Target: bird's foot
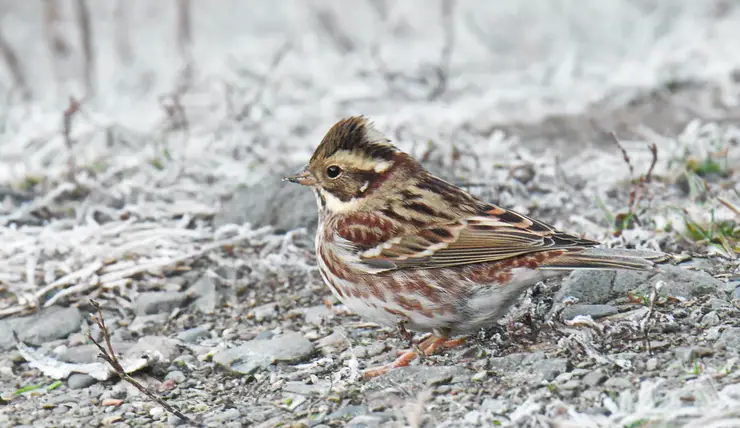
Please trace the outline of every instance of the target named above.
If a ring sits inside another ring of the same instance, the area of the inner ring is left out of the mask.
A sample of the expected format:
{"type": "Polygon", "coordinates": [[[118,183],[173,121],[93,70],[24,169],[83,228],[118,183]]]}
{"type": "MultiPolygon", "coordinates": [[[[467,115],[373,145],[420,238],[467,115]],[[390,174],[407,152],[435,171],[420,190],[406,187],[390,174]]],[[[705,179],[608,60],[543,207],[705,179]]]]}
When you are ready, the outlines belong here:
{"type": "Polygon", "coordinates": [[[398,358],[392,363],[368,369],[363,374],[364,379],[370,379],[385,374],[392,369],[408,366],[410,362],[418,356],[424,357],[432,355],[440,349],[448,349],[453,348],[465,343],[465,337],[449,340],[447,338],[436,336],[432,334],[425,339],[420,343],[412,348],[402,352],[398,358]]]}

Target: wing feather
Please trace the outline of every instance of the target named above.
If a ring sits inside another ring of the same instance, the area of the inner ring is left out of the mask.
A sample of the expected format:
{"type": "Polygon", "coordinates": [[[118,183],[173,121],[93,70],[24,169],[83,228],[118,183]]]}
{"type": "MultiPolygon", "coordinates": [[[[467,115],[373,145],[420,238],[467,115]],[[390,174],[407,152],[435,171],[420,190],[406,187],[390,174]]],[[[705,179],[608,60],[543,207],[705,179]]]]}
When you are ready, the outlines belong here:
{"type": "Polygon", "coordinates": [[[551,226],[514,212],[494,206],[482,214],[443,224],[436,224],[423,229],[417,233],[398,237],[361,253],[360,257],[363,262],[374,268],[386,269],[438,268],[496,261],[536,252],[562,248],[581,249],[598,245],[598,242],[582,239],[577,236],[558,231],[551,226]]]}

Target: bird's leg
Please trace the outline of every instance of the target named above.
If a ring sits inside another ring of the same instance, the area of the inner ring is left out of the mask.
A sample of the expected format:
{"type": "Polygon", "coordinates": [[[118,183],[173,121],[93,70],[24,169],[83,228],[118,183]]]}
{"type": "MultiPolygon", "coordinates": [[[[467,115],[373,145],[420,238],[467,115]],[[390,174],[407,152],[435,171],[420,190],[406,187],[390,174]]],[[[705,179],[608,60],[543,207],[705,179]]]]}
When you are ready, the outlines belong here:
{"type": "Polygon", "coordinates": [[[408,322],[408,319],[402,319],[398,321],[397,327],[398,331],[402,338],[408,342],[410,348],[414,346],[413,338],[413,334],[407,330],[405,326],[408,322]]]}
{"type": "Polygon", "coordinates": [[[363,374],[364,378],[368,379],[382,375],[386,373],[391,369],[407,366],[412,360],[418,356],[424,357],[434,354],[438,349],[443,348],[447,349],[455,347],[465,342],[465,338],[461,338],[450,340],[446,340],[450,331],[436,331],[420,343],[412,348],[405,351],[392,363],[377,367],[368,369],[363,374]]]}

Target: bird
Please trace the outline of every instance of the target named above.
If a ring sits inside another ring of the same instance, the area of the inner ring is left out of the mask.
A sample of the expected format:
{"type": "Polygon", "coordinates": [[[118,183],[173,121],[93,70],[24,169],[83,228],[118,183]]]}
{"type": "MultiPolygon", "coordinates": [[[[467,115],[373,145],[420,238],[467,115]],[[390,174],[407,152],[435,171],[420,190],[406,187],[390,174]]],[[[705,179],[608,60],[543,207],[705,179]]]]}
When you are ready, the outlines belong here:
{"type": "Polygon", "coordinates": [[[314,192],[318,208],[318,225],[315,242],[318,271],[333,294],[347,309],[376,324],[396,328],[403,337],[411,341],[413,331],[426,334],[426,338],[403,353],[393,362],[365,370],[364,377],[371,378],[408,364],[419,355],[424,356],[464,343],[465,337],[491,325],[503,316],[526,290],[541,281],[580,269],[598,269],[655,270],[659,254],[653,259],[614,249],[598,248],[599,242],[565,232],[534,218],[477,198],[461,188],[430,173],[413,157],[399,149],[365,115],[342,118],[329,129],[304,167],[282,180],[310,187],[314,192]]]}

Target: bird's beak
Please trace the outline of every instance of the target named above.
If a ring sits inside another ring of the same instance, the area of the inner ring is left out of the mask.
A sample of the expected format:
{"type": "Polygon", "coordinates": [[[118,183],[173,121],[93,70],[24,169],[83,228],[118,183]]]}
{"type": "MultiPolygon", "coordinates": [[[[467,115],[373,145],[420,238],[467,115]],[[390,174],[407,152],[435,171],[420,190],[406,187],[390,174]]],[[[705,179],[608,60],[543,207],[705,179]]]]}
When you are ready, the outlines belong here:
{"type": "Polygon", "coordinates": [[[282,180],[300,184],[306,186],[312,186],[317,183],[312,174],[308,170],[306,165],[298,171],[295,175],[291,176],[283,177],[282,180]]]}

